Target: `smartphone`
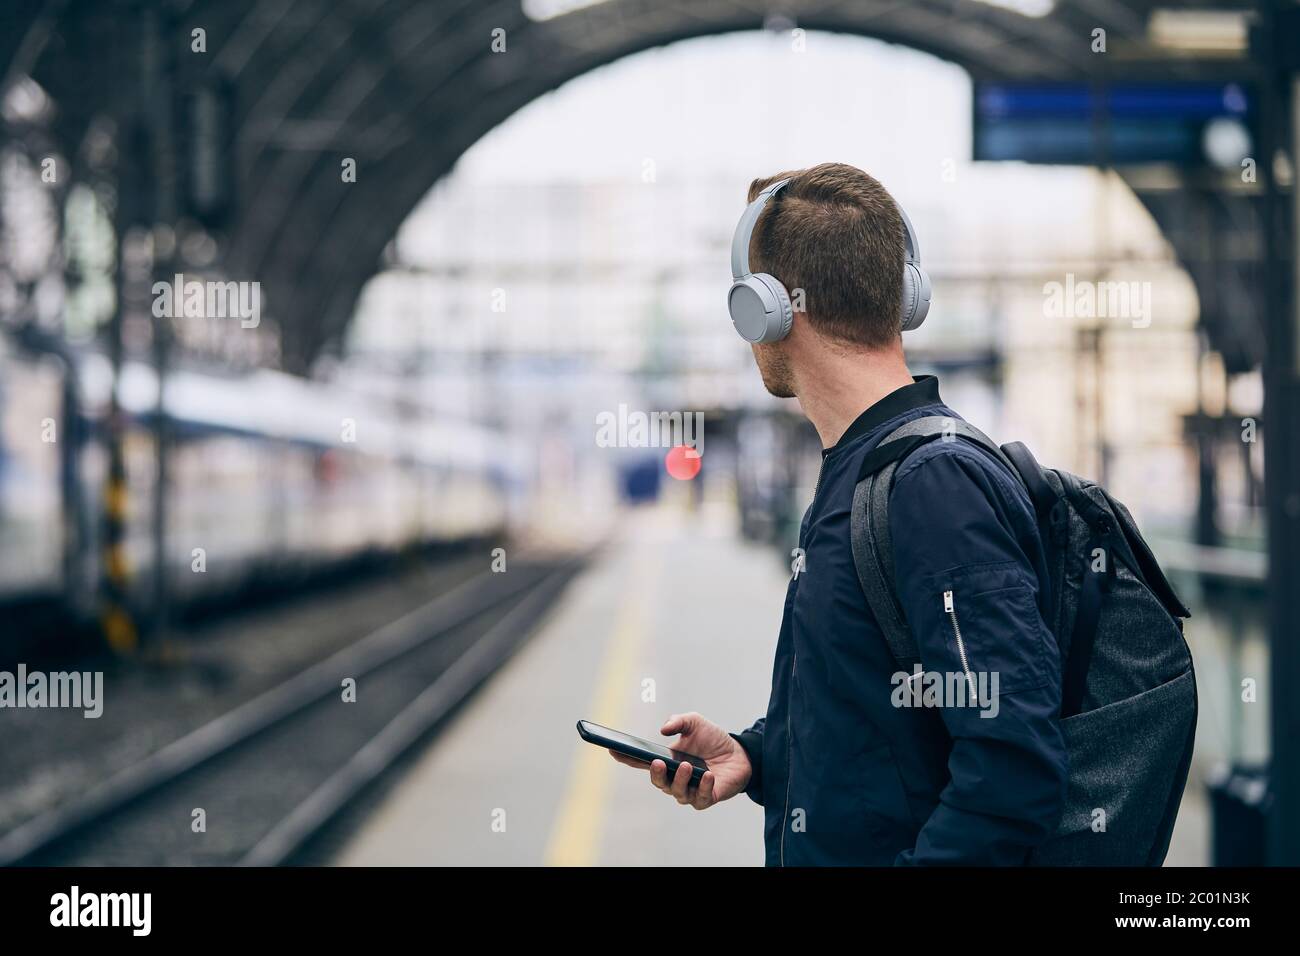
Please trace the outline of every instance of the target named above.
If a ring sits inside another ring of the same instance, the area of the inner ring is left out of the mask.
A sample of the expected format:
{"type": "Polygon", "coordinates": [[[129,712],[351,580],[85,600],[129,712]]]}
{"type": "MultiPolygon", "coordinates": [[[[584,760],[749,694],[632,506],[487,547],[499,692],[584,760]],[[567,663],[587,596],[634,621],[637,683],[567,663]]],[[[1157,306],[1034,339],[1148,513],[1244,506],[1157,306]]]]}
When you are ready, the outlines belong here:
{"type": "Polygon", "coordinates": [[[680,751],[584,720],[578,720],[577,725],[578,733],[585,741],[649,763],[657,758],[663,760],[667,766],[668,777],[671,782],[680,763],[687,762],[692,766],[691,786],[698,786],[708,768],[704,760],[694,755],[680,751]]]}

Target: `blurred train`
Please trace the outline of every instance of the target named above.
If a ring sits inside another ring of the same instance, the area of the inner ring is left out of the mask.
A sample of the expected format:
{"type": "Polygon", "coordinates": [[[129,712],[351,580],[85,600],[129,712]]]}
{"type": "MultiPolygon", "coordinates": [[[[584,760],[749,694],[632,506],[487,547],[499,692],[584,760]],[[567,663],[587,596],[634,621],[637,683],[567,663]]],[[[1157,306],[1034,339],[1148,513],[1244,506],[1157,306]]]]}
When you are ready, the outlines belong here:
{"type": "MultiPolygon", "coordinates": [[[[165,562],[171,607],[224,600],[253,585],[263,589],[286,585],[361,556],[393,554],[426,545],[498,538],[505,530],[510,496],[518,491],[520,471],[500,433],[470,424],[429,420],[422,412],[269,370],[227,377],[178,368],[167,376],[164,403],[166,443],[165,562]]],[[[112,375],[108,358],[93,352],[78,352],[29,330],[20,336],[0,331],[0,618],[16,606],[50,602],[82,621],[94,615],[103,553],[103,501],[108,457],[105,440],[112,375]]],[[[128,496],[125,543],[134,605],[148,607],[153,584],[157,379],[149,365],[127,362],[118,391],[124,422],[128,496]]]]}

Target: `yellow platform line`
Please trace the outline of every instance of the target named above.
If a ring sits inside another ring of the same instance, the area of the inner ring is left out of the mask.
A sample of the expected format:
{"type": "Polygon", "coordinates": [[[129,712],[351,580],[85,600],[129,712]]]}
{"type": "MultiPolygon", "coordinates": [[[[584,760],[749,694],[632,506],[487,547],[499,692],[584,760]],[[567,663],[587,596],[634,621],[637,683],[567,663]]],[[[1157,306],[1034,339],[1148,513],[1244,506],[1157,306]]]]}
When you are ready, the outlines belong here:
{"type": "MultiPolygon", "coordinates": [[[[623,578],[629,585],[599,671],[591,704],[586,717],[594,722],[617,728],[623,725],[627,701],[639,688],[634,669],[650,623],[651,595],[656,593],[663,562],[654,543],[641,543],[636,567],[623,578]]],[[[610,795],[614,771],[631,772],[616,764],[606,751],[579,740],[567,786],[545,853],[545,864],[555,866],[590,866],[597,863],[600,839],[610,795]]]]}

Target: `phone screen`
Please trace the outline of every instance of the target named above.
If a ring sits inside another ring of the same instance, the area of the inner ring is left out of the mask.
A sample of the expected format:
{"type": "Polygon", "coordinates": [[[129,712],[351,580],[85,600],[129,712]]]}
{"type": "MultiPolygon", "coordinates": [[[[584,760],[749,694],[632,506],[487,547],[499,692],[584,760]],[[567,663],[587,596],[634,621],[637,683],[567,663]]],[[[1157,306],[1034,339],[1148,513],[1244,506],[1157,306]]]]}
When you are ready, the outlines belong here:
{"type": "Polygon", "coordinates": [[[689,762],[692,766],[707,769],[702,759],[694,755],[672,749],[650,741],[587,721],[583,721],[584,726],[595,736],[601,738],[602,742],[621,743],[635,749],[648,752],[663,759],[689,762]]]}

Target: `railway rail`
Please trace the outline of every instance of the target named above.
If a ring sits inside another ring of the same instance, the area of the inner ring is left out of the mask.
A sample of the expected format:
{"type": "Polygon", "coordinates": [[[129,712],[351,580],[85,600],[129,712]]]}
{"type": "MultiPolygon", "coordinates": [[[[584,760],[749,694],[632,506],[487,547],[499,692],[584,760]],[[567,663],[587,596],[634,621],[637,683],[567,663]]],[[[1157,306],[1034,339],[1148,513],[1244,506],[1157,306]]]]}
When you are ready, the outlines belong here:
{"type": "Polygon", "coordinates": [[[286,863],[416,743],[425,738],[520,647],[589,555],[513,560],[508,574],[481,573],[110,777],[99,786],[24,823],[0,837],[0,865],[274,865],[286,863]]]}

